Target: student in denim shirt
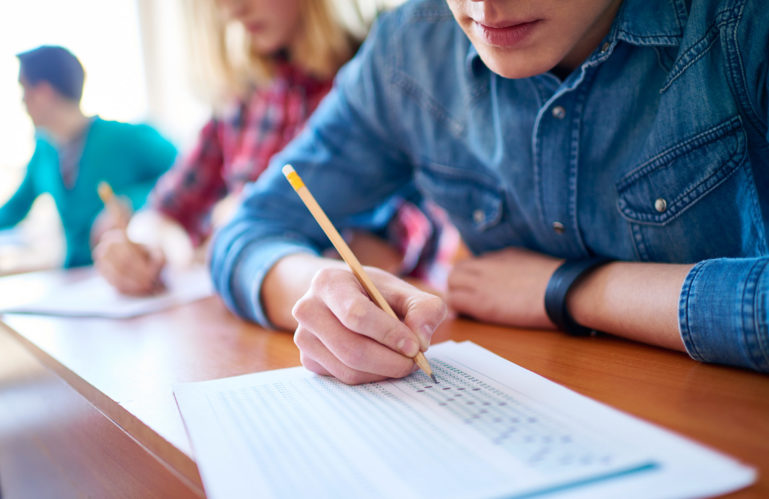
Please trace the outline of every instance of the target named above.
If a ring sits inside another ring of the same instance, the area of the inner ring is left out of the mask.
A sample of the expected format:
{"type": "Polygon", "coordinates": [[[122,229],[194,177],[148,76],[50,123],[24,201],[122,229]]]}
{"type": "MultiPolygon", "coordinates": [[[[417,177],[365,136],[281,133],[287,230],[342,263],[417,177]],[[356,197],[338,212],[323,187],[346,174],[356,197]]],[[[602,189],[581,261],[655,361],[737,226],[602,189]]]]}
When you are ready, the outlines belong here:
{"type": "Polygon", "coordinates": [[[568,292],[567,311],[580,326],[687,352],[694,359],[769,371],[769,239],[769,146],[767,142],[769,11],[761,2],[745,0],[538,0],[518,1],[418,0],[383,18],[356,58],[341,71],[335,86],[302,135],[276,158],[265,176],[250,187],[235,219],[218,234],[211,263],[216,286],[233,311],[265,325],[296,329],[295,340],[307,369],[354,383],[404,376],[414,369],[411,356],[425,348],[447,309],[442,301],[380,271],[371,276],[403,321],[392,320],[366,297],[350,272],[317,256],[327,241],[279,170],[290,162],[339,228],[348,227],[394,192],[413,184],[448,212],[475,257],[457,265],[449,279],[448,303],[459,312],[482,320],[523,327],[554,327],[545,310],[544,297],[551,275],[563,264],[602,256],[613,260],[584,274],[568,292]]]}

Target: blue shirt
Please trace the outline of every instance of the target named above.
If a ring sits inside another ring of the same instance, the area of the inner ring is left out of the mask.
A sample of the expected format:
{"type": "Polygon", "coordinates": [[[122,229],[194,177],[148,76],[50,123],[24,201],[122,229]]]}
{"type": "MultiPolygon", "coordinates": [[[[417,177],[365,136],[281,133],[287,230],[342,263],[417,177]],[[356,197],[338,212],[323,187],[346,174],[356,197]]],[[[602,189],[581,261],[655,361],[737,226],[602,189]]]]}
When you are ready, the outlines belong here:
{"type": "Polygon", "coordinates": [[[34,152],[20,186],[8,201],[0,207],[0,229],[11,227],[23,220],[39,195],[49,193],[53,198],[61,219],[66,244],[65,267],[86,265],[92,263],[90,243],[91,228],[94,220],[104,207],[97,193],[97,186],[102,181],[108,181],[117,195],[128,197],[134,210],[141,207],[158,178],[172,165],[176,155],[176,147],[149,125],[133,124],[104,120],[97,117],[91,123],[86,133],[76,168],[71,171],[73,178],[66,182],[62,175],[60,152],[54,142],[42,132],[38,133],[34,152]]]}
{"type": "Polygon", "coordinates": [[[268,325],[259,300],[261,281],[269,267],[285,254],[301,251],[317,252],[326,239],[279,171],[282,164],[291,162],[338,228],[349,226],[354,216],[370,212],[389,195],[412,184],[446,210],[475,254],[516,245],[566,259],[601,255],[624,261],[695,263],[680,294],[679,330],[692,358],[769,371],[769,239],[769,148],[767,140],[769,11],[762,2],[745,0],[624,0],[608,35],[586,61],[563,81],[550,73],[523,79],[505,79],[487,69],[442,0],[414,0],[382,19],[358,54],[338,75],[335,88],[312,118],[306,131],[275,159],[267,173],[247,190],[238,214],[216,237],[211,266],[215,285],[233,311],[268,325]]]}

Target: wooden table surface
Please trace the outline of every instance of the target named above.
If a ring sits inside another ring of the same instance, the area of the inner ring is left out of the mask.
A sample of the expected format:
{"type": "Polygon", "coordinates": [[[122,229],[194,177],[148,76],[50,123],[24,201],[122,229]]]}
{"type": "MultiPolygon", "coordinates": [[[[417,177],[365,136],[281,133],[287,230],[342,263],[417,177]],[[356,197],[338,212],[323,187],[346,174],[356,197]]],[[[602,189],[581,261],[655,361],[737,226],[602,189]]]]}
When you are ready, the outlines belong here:
{"type": "MultiPolygon", "coordinates": [[[[194,497],[203,495],[201,482],[172,392],[175,383],[210,379],[299,365],[299,357],[290,333],[265,330],[235,318],[216,296],[166,311],[126,320],[70,318],[9,314],[0,317],[0,403],[6,408],[5,418],[0,413],[0,489],[11,497],[49,497],[32,491],[57,490],[51,497],[102,496],[111,492],[122,497],[194,497]],[[75,481],[62,469],[96,469],[100,466],[125,478],[117,483],[102,480],[96,470],[75,481]],[[36,425],[18,423],[32,417],[36,425]]],[[[510,329],[455,318],[442,325],[436,336],[438,340],[470,340],[532,371],[587,396],[703,443],[759,469],[758,483],[727,497],[742,498],[769,497],[769,376],[739,369],[701,364],[677,353],[610,337],[573,338],[557,332],[510,329]]],[[[23,275],[0,278],[0,301],[21,300],[52,285],[77,279],[77,273],[63,273],[50,276],[23,275]]]]}

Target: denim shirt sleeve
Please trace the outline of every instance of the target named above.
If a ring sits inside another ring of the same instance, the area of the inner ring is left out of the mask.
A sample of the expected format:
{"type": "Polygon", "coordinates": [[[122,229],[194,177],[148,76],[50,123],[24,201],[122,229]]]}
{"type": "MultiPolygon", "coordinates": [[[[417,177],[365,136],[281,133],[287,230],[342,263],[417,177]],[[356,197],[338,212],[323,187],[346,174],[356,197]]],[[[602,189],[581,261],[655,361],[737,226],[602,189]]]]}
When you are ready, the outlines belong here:
{"type": "Polygon", "coordinates": [[[402,155],[392,137],[400,125],[391,119],[392,110],[386,103],[387,48],[382,46],[391,38],[385,21],[393,15],[384,15],[356,56],[338,74],[334,88],[319,106],[303,132],[282,152],[274,157],[265,173],[254,183],[246,186],[241,203],[232,220],[216,234],[212,250],[210,266],[214,286],[229,308],[242,317],[272,328],[260,302],[262,281],[269,270],[280,258],[292,253],[303,252],[318,254],[329,245],[326,237],[281,173],[283,164],[291,163],[339,231],[353,227],[374,230],[381,228],[395,209],[386,202],[395,195],[410,189],[410,163],[402,155]]]}
{"type": "MultiPolygon", "coordinates": [[[[679,328],[687,351],[693,359],[750,368],[769,373],[769,256],[753,258],[725,258],[702,261],[693,267],[684,281],[679,302],[679,328]]],[[[750,9],[765,9],[764,5],[744,4],[747,11],[740,16],[741,24],[735,33],[742,51],[735,54],[741,71],[735,73],[736,82],[744,81],[743,107],[769,142],[767,123],[769,115],[769,67],[766,63],[766,41],[769,36],[769,28],[763,20],[765,16],[750,11],[750,9]]]]}
{"type": "Polygon", "coordinates": [[[679,324],[683,341],[690,356],[697,360],[751,368],[763,372],[769,372],[769,261],[767,257],[754,258],[706,260],[695,265],[685,279],[679,301],[679,324]]]}

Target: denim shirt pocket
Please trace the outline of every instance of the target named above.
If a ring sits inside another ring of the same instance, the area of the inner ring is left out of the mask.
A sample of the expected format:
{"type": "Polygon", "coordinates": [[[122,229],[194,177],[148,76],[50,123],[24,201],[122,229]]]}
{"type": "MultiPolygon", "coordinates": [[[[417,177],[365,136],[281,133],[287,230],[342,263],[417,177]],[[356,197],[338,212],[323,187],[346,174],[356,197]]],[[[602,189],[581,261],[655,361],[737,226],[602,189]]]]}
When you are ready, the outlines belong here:
{"type": "MultiPolygon", "coordinates": [[[[736,116],[708,128],[675,144],[635,168],[617,182],[618,199],[617,206],[622,216],[630,223],[636,251],[640,259],[650,261],[692,261],[725,253],[740,252],[739,245],[745,238],[741,236],[736,237],[737,242],[719,238],[719,233],[723,234],[725,226],[737,224],[753,223],[750,210],[745,210],[741,198],[748,189],[744,189],[745,182],[753,183],[751,178],[731,178],[745,162],[747,157],[747,144],[740,117],[736,116]]],[[[749,174],[743,169],[743,177],[749,174]]],[[[753,196],[752,203],[758,203],[753,196]]]]}
{"type": "Polygon", "coordinates": [[[423,194],[445,210],[471,250],[475,252],[482,252],[505,247],[511,244],[511,228],[502,223],[504,216],[504,193],[499,182],[492,175],[474,170],[452,167],[432,162],[421,166],[415,173],[415,182],[423,194]]]}

